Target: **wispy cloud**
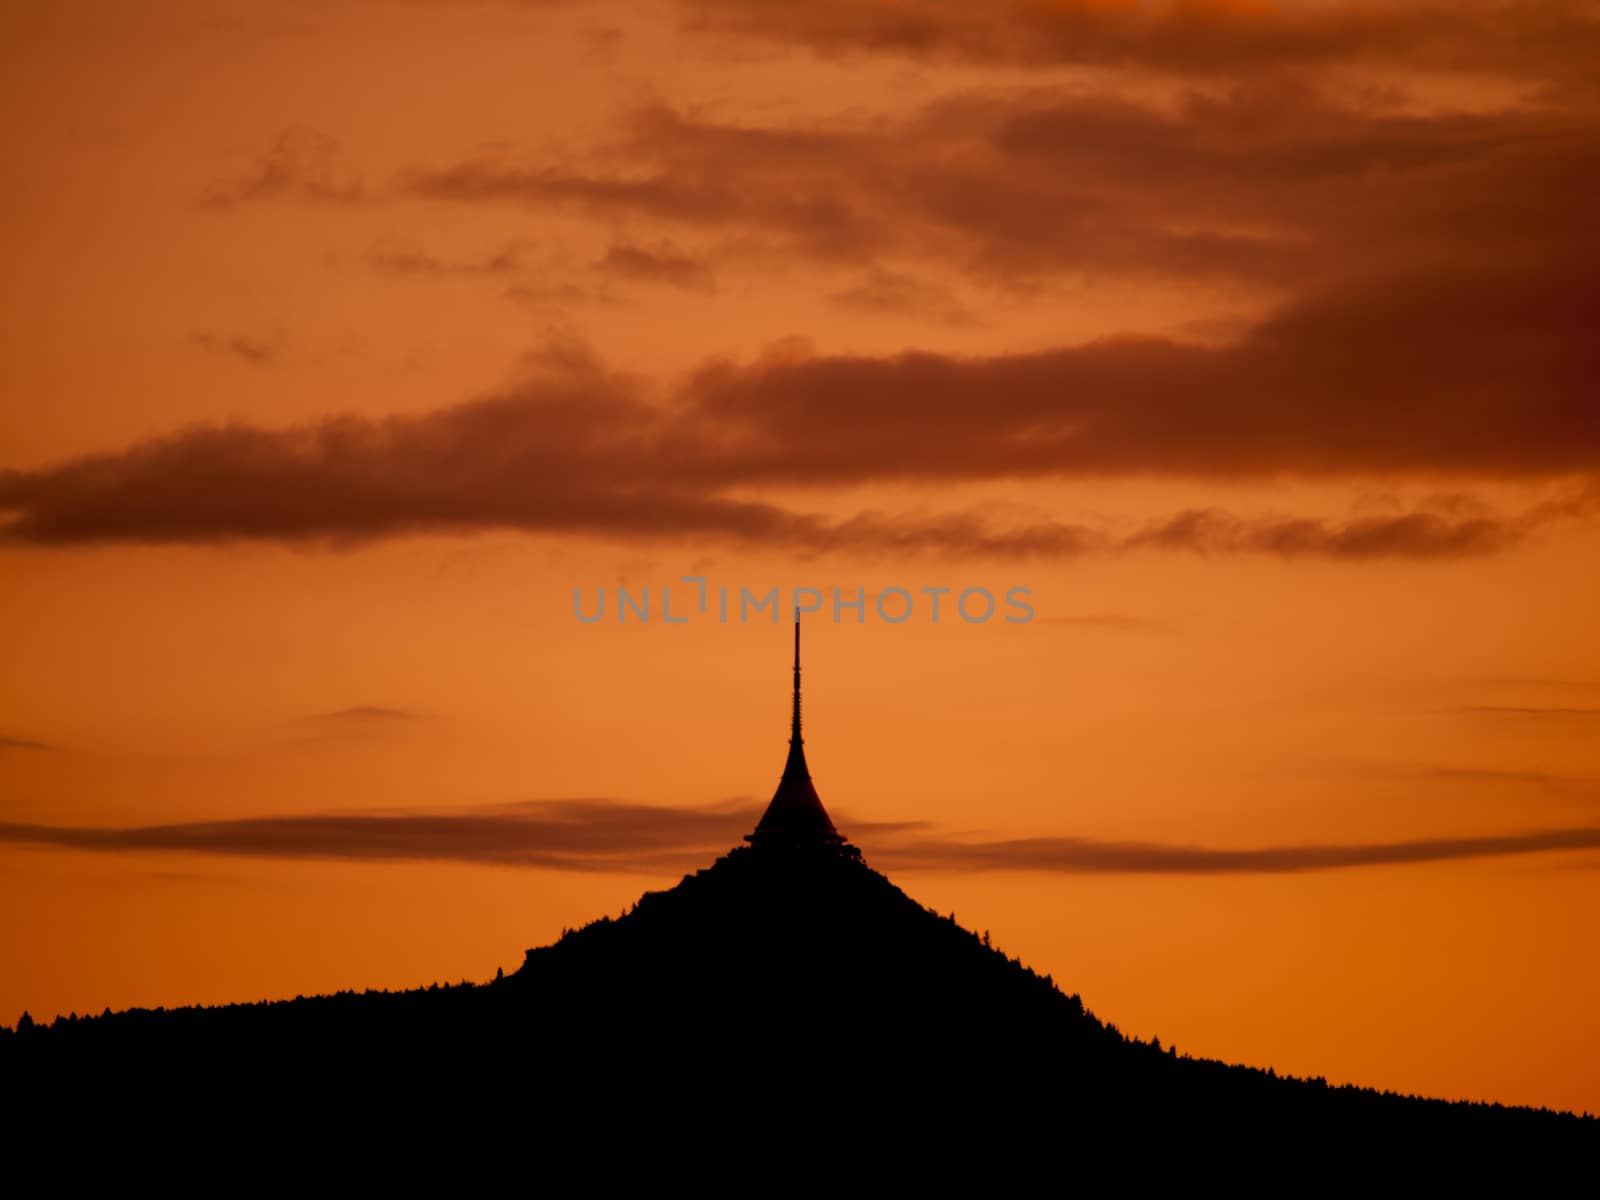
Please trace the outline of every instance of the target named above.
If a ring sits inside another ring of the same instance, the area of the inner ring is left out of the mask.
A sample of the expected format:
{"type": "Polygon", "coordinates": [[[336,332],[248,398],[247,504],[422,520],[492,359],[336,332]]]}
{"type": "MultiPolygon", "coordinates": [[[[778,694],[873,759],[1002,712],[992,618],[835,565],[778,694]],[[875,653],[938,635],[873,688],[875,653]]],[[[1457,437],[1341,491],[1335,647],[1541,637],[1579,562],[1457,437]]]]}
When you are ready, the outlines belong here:
{"type": "Polygon", "coordinates": [[[891,314],[924,319],[953,326],[966,326],[979,323],[977,315],[947,287],[897,271],[875,266],[854,283],[833,293],[829,299],[840,306],[869,313],[891,314]]]}
{"type": "Polygon", "coordinates": [[[874,851],[874,858],[902,868],[968,871],[1020,870],[1081,874],[1163,874],[1186,875],[1295,873],[1600,849],[1600,828],[1570,828],[1488,836],[1442,837],[1398,842],[1303,844],[1240,849],[1069,838],[1043,838],[971,841],[944,838],[890,845],[874,851]]]}
{"type": "Polygon", "coordinates": [[[736,843],[759,817],[759,808],[740,805],[687,809],[577,799],[525,803],[452,813],[359,813],[269,817],[126,827],[76,827],[0,823],[0,841],[111,853],[164,852],[273,858],[373,861],[452,861],[584,871],[684,869],[702,862],[707,851],[736,843]]]}
{"type": "Polygon", "coordinates": [[[1463,520],[1432,512],[1412,512],[1399,515],[1336,521],[1305,517],[1245,519],[1210,509],[1186,511],[1131,536],[1125,543],[1130,548],[1186,549],[1200,553],[1264,552],[1284,557],[1328,557],[1342,559],[1411,558],[1455,558],[1496,552],[1520,543],[1539,520],[1478,517],[1463,520]]]}
{"type": "MultiPolygon", "coordinates": [[[[0,825],[0,842],[112,853],[166,852],[275,858],[308,858],[365,861],[450,861],[582,871],[689,870],[738,842],[759,817],[760,807],[742,802],[702,808],[671,808],[574,798],[454,812],[392,812],[304,815],[121,827],[82,827],[13,823],[0,825]]],[[[1266,874],[1333,870],[1600,849],[1600,828],[1547,829],[1495,835],[1447,836],[1396,842],[1356,842],[1233,848],[1059,837],[989,840],[939,833],[923,823],[843,822],[868,848],[872,861],[899,869],[975,871],[1007,870],[1105,874],[1266,874]]]]}
{"type": "Polygon", "coordinates": [[[1600,719],[1600,708],[1588,707],[1516,705],[1467,705],[1441,710],[1446,713],[1469,716],[1500,717],[1519,719],[1584,722],[1600,719]]]}
{"type": "Polygon", "coordinates": [[[506,276],[516,274],[522,267],[520,244],[513,244],[477,259],[452,259],[385,242],[374,246],[368,253],[367,261],[375,269],[390,276],[417,278],[434,278],[460,276],[506,276]]]}
{"type": "Polygon", "coordinates": [[[225,210],[249,203],[279,199],[293,199],[328,205],[355,205],[374,199],[364,181],[345,175],[340,166],[338,144],[334,138],[310,127],[297,125],[284,130],[260,159],[239,176],[215,178],[206,189],[201,201],[208,207],[225,210]]]}
{"type": "Polygon", "coordinates": [[[1538,766],[1488,766],[1471,763],[1369,762],[1333,767],[1333,774],[1354,776],[1365,785],[1377,785],[1383,796],[1425,805],[1448,797],[1451,807],[1476,802],[1493,803],[1498,811],[1527,813],[1548,811],[1545,806],[1576,806],[1578,811],[1592,811],[1600,799],[1600,778],[1582,773],[1557,771],[1538,766]]]}
{"type": "Polygon", "coordinates": [[[1576,678],[1558,678],[1523,676],[1495,676],[1464,680],[1468,685],[1497,688],[1524,689],[1547,692],[1600,692],[1600,680],[1576,678]]]}
{"type": "Polygon", "coordinates": [[[1170,632],[1170,626],[1165,623],[1131,615],[1110,613],[1098,614],[1047,616],[1038,618],[1039,623],[1074,628],[1103,630],[1113,632],[1147,634],[1170,632]]]}
{"type": "Polygon", "coordinates": [[[1387,765],[1364,768],[1368,772],[1398,778],[1422,781],[1547,786],[1578,784],[1586,781],[1574,777],[1541,770],[1493,768],[1455,765],[1417,764],[1413,765],[1387,765]]]}
{"type": "Polygon", "coordinates": [[[0,735],[0,749],[6,749],[36,751],[41,751],[55,749],[48,743],[31,739],[7,735],[0,735]]]}
{"type": "Polygon", "coordinates": [[[191,342],[206,351],[235,357],[252,366],[263,367],[271,365],[278,360],[282,350],[282,338],[265,339],[237,334],[228,335],[202,331],[192,335],[191,342]]]}
{"type": "Polygon", "coordinates": [[[360,705],[314,714],[307,719],[321,723],[377,723],[420,720],[421,714],[411,710],[384,706],[360,705]]]}
{"type": "Polygon", "coordinates": [[[595,266],[600,273],[639,282],[663,284],[690,291],[711,292],[716,290],[715,276],[709,264],[703,259],[684,252],[669,241],[652,247],[623,243],[613,244],[595,266]]]}

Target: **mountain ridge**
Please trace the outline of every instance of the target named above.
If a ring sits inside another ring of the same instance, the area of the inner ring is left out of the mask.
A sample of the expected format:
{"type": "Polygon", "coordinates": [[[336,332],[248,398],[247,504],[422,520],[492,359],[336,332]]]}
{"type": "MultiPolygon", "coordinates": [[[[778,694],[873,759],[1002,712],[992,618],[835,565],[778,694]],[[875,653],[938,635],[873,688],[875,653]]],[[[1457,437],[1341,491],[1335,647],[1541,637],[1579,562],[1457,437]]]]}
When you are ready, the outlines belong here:
{"type": "Polygon", "coordinates": [[[815,1095],[832,1108],[864,1105],[863,1084],[877,1102],[1020,1128],[1041,1123],[1196,1132],[1240,1126],[1331,1142],[1357,1130],[1369,1135],[1594,1138],[1600,1126],[1592,1117],[1490,1103],[1417,1098],[1191,1057],[1128,1037],[1084,1008],[1081,998],[913,899],[845,846],[739,847],[666,890],[647,892],[622,915],[602,917],[528,953],[520,969],[493,981],[212,1007],[126,1011],[6,1032],[0,1039],[0,1068],[43,1087],[49,1079],[159,1078],[169,1085],[266,1099],[313,1083],[384,1102],[396,1087],[423,1095],[490,1092],[536,1063],[539,1095],[524,1102],[555,1113],[557,1097],[634,1091],[649,1081],[676,1080],[733,1120],[747,1103],[770,1111],[815,1095]]]}

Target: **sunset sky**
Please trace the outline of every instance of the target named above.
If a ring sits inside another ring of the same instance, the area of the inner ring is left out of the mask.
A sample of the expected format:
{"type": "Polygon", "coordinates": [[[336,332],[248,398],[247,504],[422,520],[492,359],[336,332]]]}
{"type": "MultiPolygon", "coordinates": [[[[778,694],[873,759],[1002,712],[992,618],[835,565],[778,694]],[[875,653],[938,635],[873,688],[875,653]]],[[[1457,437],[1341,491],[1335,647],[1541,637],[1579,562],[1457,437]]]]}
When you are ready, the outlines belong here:
{"type": "Polygon", "coordinates": [[[1600,5],[1583,2],[959,0],[65,0],[0,9],[0,245],[6,265],[0,367],[0,1020],[490,977],[536,946],[707,864],[752,826],[784,763],[790,627],[737,616],[738,590],[816,588],[824,606],[806,619],[806,754],[840,830],[913,897],[993,939],[1125,1031],[1195,1054],[1389,1089],[1600,1111],[1600,101],[1600,5]],[[650,621],[616,619],[616,588],[651,593],[650,621]],[[952,611],[969,587],[1000,601],[986,623],[952,611]],[[915,600],[899,625],[875,607],[895,587],[915,600]],[[1007,623],[1010,588],[1026,588],[1034,619],[1007,623]],[[834,588],[866,604],[834,621],[834,588]]]}

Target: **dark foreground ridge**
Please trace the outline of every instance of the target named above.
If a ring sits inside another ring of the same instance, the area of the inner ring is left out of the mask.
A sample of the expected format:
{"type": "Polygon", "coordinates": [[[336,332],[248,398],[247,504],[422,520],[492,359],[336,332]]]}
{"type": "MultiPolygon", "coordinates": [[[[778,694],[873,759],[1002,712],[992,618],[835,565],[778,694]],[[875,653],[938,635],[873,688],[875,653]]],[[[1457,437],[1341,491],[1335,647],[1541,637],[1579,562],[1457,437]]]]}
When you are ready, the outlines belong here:
{"type": "Polygon", "coordinates": [[[667,891],[646,894],[624,915],[595,922],[529,953],[518,972],[491,982],[209,1008],[122,1012],[9,1032],[0,1039],[0,1075],[14,1087],[104,1096],[135,1081],[145,1099],[241,1107],[338,1101],[348,1121],[403,1099],[411,1113],[449,1114],[491,1096],[559,1122],[583,1096],[609,1097],[613,1120],[627,1124],[629,1105],[645,1104],[653,1125],[675,1117],[655,1106],[689,1106],[696,1120],[778,1119],[821,1103],[835,1116],[884,1108],[1010,1131],[1116,1126],[1133,1133],[1264,1131],[1334,1147],[1353,1137],[1593,1141],[1599,1122],[1541,1111],[1407,1098],[1189,1058],[1123,1036],[1054,985],[948,918],[921,907],[845,845],[777,845],[741,847],[667,891]]]}

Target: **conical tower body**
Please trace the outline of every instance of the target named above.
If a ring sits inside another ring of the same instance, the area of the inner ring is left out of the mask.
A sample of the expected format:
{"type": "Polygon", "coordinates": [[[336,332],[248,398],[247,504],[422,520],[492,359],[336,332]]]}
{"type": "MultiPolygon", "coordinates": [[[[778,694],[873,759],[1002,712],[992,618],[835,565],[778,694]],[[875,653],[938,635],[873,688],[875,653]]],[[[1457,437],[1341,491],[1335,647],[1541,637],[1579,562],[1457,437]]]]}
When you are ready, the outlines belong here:
{"type": "Polygon", "coordinates": [[[746,839],[756,846],[841,846],[844,842],[822,804],[811,778],[804,754],[801,724],[800,625],[796,619],[793,676],[793,703],[791,733],[786,764],[776,791],[757,827],[746,839]]]}

